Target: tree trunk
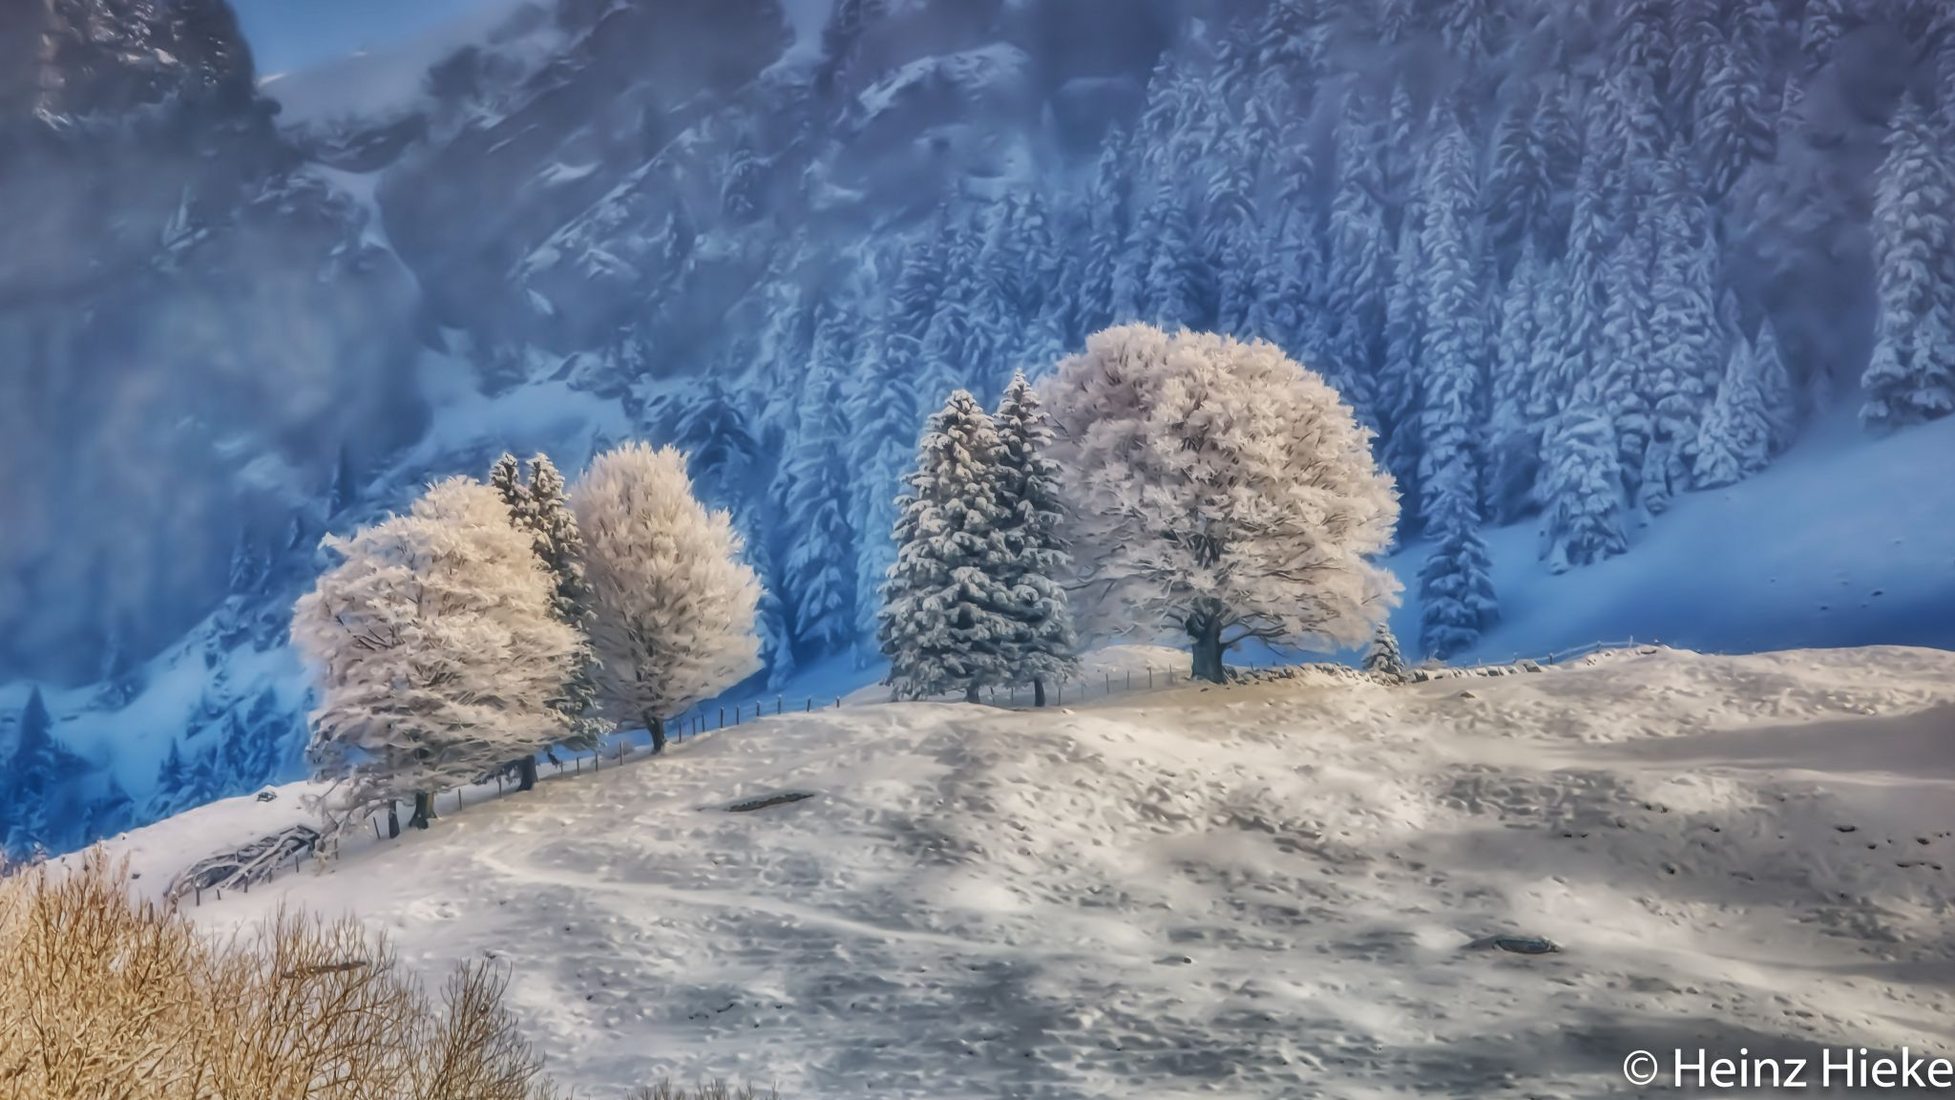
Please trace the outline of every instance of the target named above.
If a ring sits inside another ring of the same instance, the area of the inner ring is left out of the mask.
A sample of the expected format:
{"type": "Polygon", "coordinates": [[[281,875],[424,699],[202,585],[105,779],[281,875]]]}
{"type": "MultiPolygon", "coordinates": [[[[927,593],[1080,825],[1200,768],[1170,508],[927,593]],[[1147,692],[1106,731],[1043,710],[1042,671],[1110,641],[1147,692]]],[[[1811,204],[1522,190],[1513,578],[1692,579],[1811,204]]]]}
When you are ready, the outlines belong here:
{"type": "Polygon", "coordinates": [[[980,700],[978,686],[974,683],[967,686],[965,700],[968,703],[978,703],[980,700]]]}
{"type": "Polygon", "coordinates": [[[417,791],[414,797],[414,812],[408,823],[409,827],[425,830],[429,828],[431,821],[437,818],[434,806],[434,797],[431,792],[417,791]]]}
{"type": "Polygon", "coordinates": [[[398,813],[398,803],[390,799],[388,806],[388,839],[398,839],[401,829],[398,813]]]}
{"type": "Polygon", "coordinates": [[[1189,631],[1192,637],[1192,677],[1219,684],[1225,682],[1220,623],[1212,619],[1206,619],[1191,625],[1189,631]]]}
{"type": "Polygon", "coordinates": [[[667,740],[665,728],[663,719],[649,713],[644,716],[647,729],[651,737],[653,754],[658,754],[664,751],[667,740]]]}
{"type": "Polygon", "coordinates": [[[1042,678],[1034,678],[1033,683],[1035,707],[1042,708],[1047,705],[1045,686],[1042,678]]]}
{"type": "Polygon", "coordinates": [[[520,777],[518,791],[532,791],[536,785],[538,771],[536,759],[533,755],[526,755],[517,762],[520,777]]]}

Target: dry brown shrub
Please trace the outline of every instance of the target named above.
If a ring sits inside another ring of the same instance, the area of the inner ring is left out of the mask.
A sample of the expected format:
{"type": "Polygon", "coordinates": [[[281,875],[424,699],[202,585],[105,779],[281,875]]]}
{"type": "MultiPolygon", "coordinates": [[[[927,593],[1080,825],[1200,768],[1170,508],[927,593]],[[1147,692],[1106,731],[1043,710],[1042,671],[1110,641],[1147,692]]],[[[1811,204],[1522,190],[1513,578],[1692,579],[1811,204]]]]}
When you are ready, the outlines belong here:
{"type": "Polygon", "coordinates": [[[771,1090],[764,1095],[749,1087],[735,1090],[720,1082],[716,1081],[709,1084],[692,1089],[675,1086],[668,1082],[662,1082],[654,1086],[642,1086],[632,1094],[630,1100],[778,1100],[778,1092],[771,1090]]]}
{"type": "Polygon", "coordinates": [[[218,944],[201,935],[175,910],[132,901],[125,869],[91,851],[76,869],[33,868],[0,880],[0,1096],[13,1100],[546,1100],[557,1095],[540,1075],[540,1061],[500,1005],[507,979],[484,966],[464,966],[450,978],[440,998],[431,997],[399,969],[391,947],[356,923],[285,912],[250,935],[218,944]]]}

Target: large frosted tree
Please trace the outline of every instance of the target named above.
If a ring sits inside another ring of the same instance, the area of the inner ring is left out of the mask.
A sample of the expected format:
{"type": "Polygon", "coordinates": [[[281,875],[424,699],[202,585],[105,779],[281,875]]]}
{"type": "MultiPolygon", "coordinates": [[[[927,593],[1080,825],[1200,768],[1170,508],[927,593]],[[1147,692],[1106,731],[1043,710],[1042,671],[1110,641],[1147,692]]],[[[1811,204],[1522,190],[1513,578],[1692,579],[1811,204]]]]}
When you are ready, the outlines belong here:
{"type": "Polygon", "coordinates": [[[683,453],[635,442],[598,456],[573,489],[570,501],[586,543],[586,574],[593,598],[592,645],[597,657],[597,698],[601,713],[620,726],[644,725],[657,752],[666,746],[665,721],[738,683],[760,668],[756,618],[762,590],[753,570],[741,560],[742,542],[727,511],[709,511],[694,495],[683,453]]]}
{"type": "Polygon", "coordinates": [[[995,461],[1000,509],[999,525],[1005,556],[1003,575],[1010,596],[1009,613],[1016,628],[1006,651],[1014,682],[1031,682],[1036,706],[1045,706],[1045,686],[1075,672],[1077,643],[1069,602],[1062,581],[1070,566],[1070,556],[1059,532],[1064,516],[1057,465],[1050,456],[1053,432],[1049,418],[1022,372],[1007,386],[994,420],[999,440],[995,461]]]}
{"type": "Polygon", "coordinates": [[[1227,649],[1250,639],[1303,648],[1362,644],[1396,599],[1397,581],[1373,560],[1390,542],[1399,507],[1391,481],[1372,460],[1371,437],[1332,388],[1271,344],[1133,325],[1098,333],[1041,388],[1057,432],[1052,454],[1073,510],[1065,528],[1075,557],[1076,610],[1100,638],[1130,634],[1183,637],[1192,646],[1194,675],[1219,682],[1227,649]]]}
{"type": "Polygon", "coordinates": [[[583,647],[579,633],[554,612],[552,578],[494,488],[454,477],[431,487],[407,512],[346,538],[329,536],[323,544],[341,558],[294,607],[292,638],[314,674],[318,704],[311,716],[311,759],[318,774],[338,784],[330,803],[342,824],[384,805],[392,818],[394,800],[412,795],[416,803],[412,825],[425,828],[432,817],[433,795],[563,739],[569,723],[557,702],[583,647]]]}
{"type": "Polygon", "coordinates": [[[1860,417],[1871,426],[1898,427],[1944,416],[1955,410],[1955,155],[1919,104],[1910,96],[1894,116],[1876,190],[1873,231],[1878,290],[1875,349],[1862,381],[1868,396],[1860,417]]]}
{"type": "Polygon", "coordinates": [[[1013,647],[1021,625],[1014,613],[1013,561],[1006,543],[998,434],[992,421],[968,391],[959,390],[930,418],[920,441],[915,469],[908,475],[893,534],[898,554],[884,586],[878,637],[890,665],[889,681],[898,698],[922,698],[955,691],[976,703],[981,689],[1011,683],[1013,647]]]}

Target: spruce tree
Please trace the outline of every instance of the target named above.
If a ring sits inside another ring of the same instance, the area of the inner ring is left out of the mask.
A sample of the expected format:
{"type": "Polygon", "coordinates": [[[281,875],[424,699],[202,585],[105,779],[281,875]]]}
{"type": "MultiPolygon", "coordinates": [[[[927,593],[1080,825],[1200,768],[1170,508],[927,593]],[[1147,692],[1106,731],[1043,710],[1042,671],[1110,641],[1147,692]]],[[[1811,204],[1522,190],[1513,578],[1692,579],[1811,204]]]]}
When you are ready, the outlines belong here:
{"type": "Polygon", "coordinates": [[[1764,417],[1768,427],[1770,453],[1776,455],[1793,443],[1798,427],[1799,417],[1797,392],[1787,367],[1775,325],[1768,318],[1761,326],[1752,350],[1764,417]]]}
{"type": "Polygon", "coordinates": [[[848,498],[854,478],[846,452],[851,426],[842,404],[841,383],[826,357],[817,360],[804,393],[805,406],[784,467],[788,481],[782,501],[787,538],[784,584],[796,644],[809,655],[839,651],[855,638],[857,537],[848,519],[848,498]]]}
{"type": "Polygon", "coordinates": [[[1006,557],[1001,576],[1011,595],[1011,613],[1018,628],[1009,645],[1008,659],[1015,681],[1033,684],[1035,706],[1045,706],[1045,684],[1069,678],[1077,670],[1077,641],[1066,595],[1060,581],[1070,559],[1059,530],[1062,514],[1057,465],[1046,453],[1054,434],[1050,423],[1025,375],[1018,373],[1007,387],[994,420],[999,442],[996,458],[1001,532],[1006,557]]]}
{"type": "Polygon", "coordinates": [[[1478,190],[1470,145],[1456,116],[1443,111],[1424,185],[1423,249],[1426,265],[1426,328],[1421,360],[1423,393],[1421,431],[1424,445],[1420,473],[1425,531],[1439,543],[1421,572],[1424,649],[1443,658],[1470,646],[1497,618],[1485,547],[1479,538],[1481,457],[1477,430],[1485,415],[1484,313],[1477,237],[1478,190]]]}
{"type": "Polygon", "coordinates": [[[1770,454],[1771,426],[1767,418],[1758,361],[1753,348],[1741,342],[1734,349],[1715,400],[1703,422],[1697,446],[1695,477],[1698,488],[1716,488],[1730,485],[1764,468],[1770,454]]]}
{"type": "Polygon", "coordinates": [[[9,772],[10,812],[0,826],[7,827],[0,837],[0,848],[17,855],[53,846],[55,827],[49,816],[52,810],[51,799],[57,785],[65,778],[61,772],[66,755],[54,741],[52,719],[39,688],[33,689],[18,719],[14,755],[9,772]]]}
{"type": "Polygon", "coordinates": [[[1628,548],[1623,528],[1626,505],[1618,472],[1618,450],[1612,421],[1598,406],[1591,385],[1580,386],[1570,404],[1549,427],[1544,438],[1542,492],[1545,507],[1542,556],[1555,573],[1620,554],[1628,548]]]}
{"type": "Polygon", "coordinates": [[[1003,536],[997,458],[999,439],[992,420],[967,391],[959,390],[930,418],[918,450],[916,467],[908,476],[893,534],[898,556],[884,586],[878,638],[890,664],[890,683],[899,698],[921,698],[959,690],[974,703],[981,689],[1011,682],[1010,643],[1020,627],[1013,617],[1013,594],[1003,578],[1009,558],[1003,536]]]}
{"type": "MultiPolygon", "coordinates": [[[[563,716],[568,735],[563,744],[583,749],[595,745],[604,726],[594,713],[595,691],[588,640],[592,614],[591,597],[584,575],[582,539],[567,502],[565,480],[546,454],[539,452],[529,460],[527,475],[512,454],[504,453],[490,470],[489,483],[508,508],[515,527],[530,538],[536,555],[551,577],[554,616],[587,639],[561,694],[551,705],[563,716]]],[[[536,780],[536,762],[533,754],[512,762],[518,773],[520,790],[532,790],[536,780]]]]}
{"type": "Polygon", "coordinates": [[[1404,682],[1407,670],[1398,642],[1388,623],[1380,622],[1377,627],[1364,657],[1363,668],[1374,676],[1392,682],[1404,682]]]}
{"type": "Polygon", "coordinates": [[[1873,231],[1878,293],[1875,348],[1862,382],[1869,398],[1861,411],[1862,422],[1875,427],[1900,427],[1944,416],[1955,410],[1955,310],[1955,157],[1919,104],[1910,96],[1903,102],[1892,123],[1876,189],[1873,231]]]}
{"type": "Polygon", "coordinates": [[[183,794],[189,777],[179,743],[172,737],[162,762],[145,811],[145,817],[150,820],[158,820],[169,816],[185,805],[183,794]]]}

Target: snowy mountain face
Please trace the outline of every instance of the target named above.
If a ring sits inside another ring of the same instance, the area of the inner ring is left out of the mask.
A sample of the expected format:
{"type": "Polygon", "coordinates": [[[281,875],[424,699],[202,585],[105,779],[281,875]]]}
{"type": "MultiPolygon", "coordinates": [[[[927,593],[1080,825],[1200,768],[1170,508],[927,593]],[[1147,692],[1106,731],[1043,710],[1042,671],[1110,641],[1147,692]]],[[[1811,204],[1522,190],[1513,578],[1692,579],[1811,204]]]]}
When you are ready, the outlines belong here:
{"type": "MultiPolygon", "coordinates": [[[[1955,315],[1945,130],[1955,102],[1955,34],[1935,0],[1472,0],[560,0],[517,5],[453,49],[404,52],[409,79],[360,65],[256,85],[248,51],[222,3],[66,0],[0,12],[0,465],[15,472],[0,538],[0,752],[38,686],[58,741],[91,763],[55,795],[56,846],[76,842],[126,787],[145,816],[244,788],[294,766],[304,698],[284,637],[290,600],[318,572],[317,537],[377,518],[434,476],[482,472],[500,450],[549,450],[569,472],[603,444],[634,436],[684,447],[709,498],[734,512],[763,581],[771,676],[777,681],[867,635],[889,550],[890,499],[924,416],[958,385],[991,402],[1016,366],[1038,376],[1090,331],[1130,317],[1269,338],[1327,376],[1366,421],[1402,491],[1416,636],[1426,652],[1471,651],[1526,594],[1499,577],[1597,569],[1635,550],[1691,497],[1733,486],[1865,403],[1883,432],[1947,411],[1946,328],[1955,315]],[[1489,560],[1525,540],[1526,566],[1489,560]]],[[[1940,576],[1904,598],[1955,605],[1955,584],[1940,576]]]]}

